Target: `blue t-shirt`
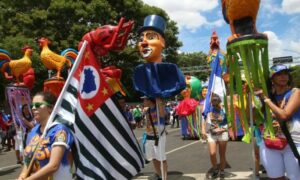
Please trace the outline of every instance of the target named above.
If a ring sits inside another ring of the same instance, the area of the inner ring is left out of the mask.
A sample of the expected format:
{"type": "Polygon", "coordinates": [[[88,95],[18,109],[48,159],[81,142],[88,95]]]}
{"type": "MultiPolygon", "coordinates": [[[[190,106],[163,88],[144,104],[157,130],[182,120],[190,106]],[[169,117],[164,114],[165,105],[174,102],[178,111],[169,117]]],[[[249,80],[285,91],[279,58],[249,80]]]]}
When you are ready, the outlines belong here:
{"type": "MultiPolygon", "coordinates": [[[[45,137],[42,141],[39,147],[35,156],[35,169],[36,171],[48,164],[53,146],[57,146],[58,145],[66,147],[59,169],[54,173],[52,177],[53,179],[62,178],[65,180],[71,178],[70,168],[70,164],[67,157],[68,153],[73,142],[74,141],[73,136],[67,127],[62,124],[58,124],[51,126],[45,137]],[[66,170],[70,170],[67,173],[66,170]]],[[[30,132],[28,135],[26,145],[24,152],[25,161],[26,165],[29,165],[31,159],[34,153],[35,149],[37,145],[40,140],[42,134],[40,131],[40,124],[37,124],[30,132]]]]}
{"type": "Polygon", "coordinates": [[[227,120],[224,109],[219,109],[212,107],[211,107],[206,119],[207,123],[206,130],[207,132],[212,131],[217,128],[223,128],[227,129],[228,128],[227,124],[227,120]]]}
{"type": "MultiPolygon", "coordinates": [[[[287,125],[292,138],[294,142],[295,143],[300,144],[300,107],[292,116],[287,122],[287,125]]],[[[284,99],[285,98],[284,106],[287,104],[290,99],[290,98],[294,91],[291,89],[280,95],[276,95],[275,98],[277,102],[278,106],[279,104],[279,107],[284,99]]]]}
{"type": "Polygon", "coordinates": [[[134,118],[133,120],[133,116],[131,112],[130,111],[126,111],[126,109],[124,112],[124,116],[127,118],[128,122],[133,122],[134,118]]]}

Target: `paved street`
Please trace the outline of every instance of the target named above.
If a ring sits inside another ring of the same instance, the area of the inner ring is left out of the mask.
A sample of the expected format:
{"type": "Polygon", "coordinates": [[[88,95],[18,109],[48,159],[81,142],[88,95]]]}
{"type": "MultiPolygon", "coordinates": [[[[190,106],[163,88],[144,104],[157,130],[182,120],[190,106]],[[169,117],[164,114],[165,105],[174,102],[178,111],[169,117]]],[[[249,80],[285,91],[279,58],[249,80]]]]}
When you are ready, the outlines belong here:
{"type": "MultiPolygon", "coordinates": [[[[211,167],[207,148],[207,144],[203,144],[201,141],[187,140],[182,140],[180,136],[180,129],[173,129],[168,127],[167,146],[166,150],[169,169],[168,174],[170,180],[201,180],[206,179],[206,174],[210,167],[211,167]]],[[[227,160],[231,167],[231,168],[225,170],[226,172],[226,179],[237,179],[241,180],[246,179],[251,179],[252,173],[252,161],[251,148],[250,144],[246,144],[241,142],[234,142],[232,141],[228,143],[227,154],[227,160]]],[[[0,153],[0,179],[15,179],[20,172],[21,166],[16,164],[16,159],[13,151],[5,152],[0,153]]],[[[153,179],[153,168],[151,163],[146,165],[142,172],[133,179],[138,180],[153,179]]],[[[144,129],[138,129],[134,131],[137,137],[140,141],[144,129]]]]}
{"type": "MultiPolygon", "coordinates": [[[[168,173],[168,179],[173,180],[202,180],[206,179],[206,175],[211,166],[210,161],[208,154],[208,147],[206,143],[204,145],[201,141],[189,140],[182,140],[180,134],[180,129],[172,129],[168,128],[168,135],[166,153],[167,151],[167,159],[169,168],[168,173]]],[[[225,170],[226,172],[226,179],[237,179],[241,180],[246,179],[252,179],[252,168],[253,164],[251,150],[251,145],[241,142],[229,141],[227,148],[227,160],[231,167],[231,168],[225,170]]],[[[148,179],[153,179],[153,173],[154,171],[151,163],[147,164],[145,168],[135,179],[143,180],[148,179]]],[[[141,130],[137,130],[134,132],[138,135],[142,133],[141,130]]],[[[265,174],[261,176],[266,177],[265,174]]],[[[267,178],[260,178],[265,179],[267,178]]]]}

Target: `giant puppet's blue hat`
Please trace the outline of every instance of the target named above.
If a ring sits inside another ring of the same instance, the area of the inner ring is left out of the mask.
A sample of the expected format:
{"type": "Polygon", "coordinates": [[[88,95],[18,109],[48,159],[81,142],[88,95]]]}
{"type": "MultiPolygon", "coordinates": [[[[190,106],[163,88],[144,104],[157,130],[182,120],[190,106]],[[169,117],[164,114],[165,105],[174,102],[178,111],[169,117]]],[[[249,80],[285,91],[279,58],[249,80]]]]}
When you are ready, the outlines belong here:
{"type": "Polygon", "coordinates": [[[156,15],[147,15],[149,16],[145,17],[143,27],[142,27],[138,30],[138,34],[146,30],[152,30],[157,32],[163,37],[165,37],[164,34],[166,28],[166,24],[165,19],[160,16],[156,15]]]}

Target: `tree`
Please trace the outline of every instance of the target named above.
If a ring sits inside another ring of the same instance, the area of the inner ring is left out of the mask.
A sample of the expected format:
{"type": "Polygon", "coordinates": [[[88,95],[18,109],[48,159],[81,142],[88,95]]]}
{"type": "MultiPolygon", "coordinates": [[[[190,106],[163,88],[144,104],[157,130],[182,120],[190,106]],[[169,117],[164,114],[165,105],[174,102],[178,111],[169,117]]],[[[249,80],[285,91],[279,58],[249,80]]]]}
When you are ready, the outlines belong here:
{"type": "MultiPolygon", "coordinates": [[[[32,60],[37,79],[34,87],[33,92],[41,91],[43,86],[43,82],[47,77],[47,69],[39,62],[39,55],[40,51],[36,40],[41,37],[46,37],[52,41],[50,49],[57,53],[61,52],[64,49],[71,47],[77,49],[77,45],[84,34],[99,26],[107,24],[117,24],[120,18],[124,17],[135,21],[135,25],[131,35],[129,37],[128,46],[121,54],[112,53],[107,57],[101,59],[103,67],[110,65],[115,65],[123,70],[122,80],[128,90],[133,92],[132,87],[131,78],[134,67],[142,62],[138,55],[136,47],[137,37],[137,29],[143,25],[143,20],[147,15],[152,14],[160,15],[167,20],[166,41],[166,56],[176,62],[177,49],[183,44],[177,40],[178,29],[175,22],[171,20],[163,10],[159,8],[146,5],[140,0],[60,0],[41,0],[37,3],[29,0],[17,0],[13,1],[7,0],[0,1],[0,20],[1,24],[0,29],[0,48],[7,50],[11,53],[14,59],[22,56],[20,48],[27,44],[34,48],[34,52],[32,60]]],[[[1,88],[0,97],[3,100],[4,92],[1,88]]],[[[1,80],[1,85],[5,86],[6,82],[1,80]]]]}
{"type": "Polygon", "coordinates": [[[292,87],[295,87],[300,88],[300,66],[298,65],[299,66],[295,66],[291,68],[292,83],[292,87]]]}
{"type": "Polygon", "coordinates": [[[205,82],[210,74],[209,68],[209,64],[208,64],[206,59],[207,55],[202,52],[196,52],[194,53],[185,53],[179,54],[178,59],[179,59],[177,65],[178,63],[179,67],[185,67],[200,66],[207,67],[207,71],[200,72],[194,73],[190,73],[187,75],[192,75],[205,82]]]}

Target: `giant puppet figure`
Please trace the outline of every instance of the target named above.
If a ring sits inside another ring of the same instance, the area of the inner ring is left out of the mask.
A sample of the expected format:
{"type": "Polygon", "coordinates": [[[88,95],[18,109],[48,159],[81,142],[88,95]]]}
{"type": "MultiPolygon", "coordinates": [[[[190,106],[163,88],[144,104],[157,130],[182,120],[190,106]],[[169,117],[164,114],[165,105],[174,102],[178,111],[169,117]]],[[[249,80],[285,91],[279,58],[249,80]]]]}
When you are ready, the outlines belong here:
{"type": "Polygon", "coordinates": [[[187,88],[180,92],[183,98],[183,99],[178,105],[176,108],[176,111],[179,116],[181,124],[181,133],[182,137],[184,140],[189,139],[198,139],[200,138],[201,130],[201,119],[202,117],[200,109],[200,105],[198,100],[200,95],[201,89],[201,84],[200,80],[193,76],[185,76],[186,80],[187,88]]]}
{"type": "Polygon", "coordinates": [[[212,67],[212,64],[215,59],[218,53],[219,60],[222,68],[222,76],[225,82],[228,82],[229,80],[228,78],[227,67],[225,55],[225,52],[222,51],[220,47],[220,42],[217,34],[214,30],[211,36],[210,45],[209,54],[208,52],[207,60],[211,67],[212,67]]]}
{"type": "Polygon", "coordinates": [[[166,98],[177,94],[186,87],[185,80],[183,75],[179,68],[175,64],[163,62],[162,52],[166,45],[165,42],[165,32],[166,24],[165,20],[161,17],[157,15],[148,15],[144,20],[144,24],[142,28],[138,32],[140,36],[138,45],[139,51],[141,55],[147,62],[136,67],[134,73],[134,86],[136,90],[140,92],[149,97],[155,98],[156,97],[161,97],[166,98]]]}
{"type": "Polygon", "coordinates": [[[138,31],[139,37],[138,47],[141,55],[147,62],[138,66],[135,68],[133,77],[135,89],[147,96],[146,101],[144,98],[144,103],[150,105],[149,111],[147,115],[147,136],[148,142],[146,142],[146,146],[152,148],[147,150],[146,151],[146,158],[153,159],[154,166],[157,174],[161,175],[163,180],[167,179],[167,164],[165,152],[165,130],[163,117],[159,114],[163,112],[163,105],[160,98],[165,98],[173,96],[177,94],[184,89],[186,85],[184,76],[180,70],[175,64],[163,62],[162,50],[165,48],[165,33],[166,23],[164,19],[157,15],[150,15],[145,18],[143,27],[138,31]],[[150,99],[156,99],[156,104],[153,109],[153,103],[150,99]],[[150,145],[153,140],[155,140],[154,146],[150,145]],[[152,140],[148,137],[155,137],[152,140]],[[160,165],[157,164],[160,160],[160,165]],[[150,152],[155,152],[154,154],[150,152]]]}
{"type": "Polygon", "coordinates": [[[40,57],[41,61],[45,67],[49,70],[56,70],[56,75],[53,77],[51,77],[44,82],[44,91],[49,91],[51,92],[58,97],[64,85],[65,81],[60,74],[66,65],[70,69],[75,60],[77,56],[77,52],[75,49],[69,48],[62,51],[60,55],[55,53],[51,50],[50,50],[49,46],[52,42],[50,40],[44,37],[43,37],[38,40],[39,44],[42,50],[41,49],[40,57]]]}
{"type": "MultiPolygon", "coordinates": [[[[266,81],[268,78],[269,71],[268,50],[268,39],[266,35],[261,33],[258,33],[256,29],[256,19],[259,8],[260,0],[222,0],[222,10],[225,21],[229,24],[232,34],[228,39],[227,46],[227,57],[229,66],[230,82],[230,104],[232,107],[230,108],[229,119],[234,116],[233,98],[235,91],[239,96],[238,100],[241,104],[241,109],[242,115],[241,119],[246,120],[243,123],[245,127],[245,136],[243,137],[243,141],[250,142],[252,129],[249,129],[246,113],[245,100],[243,96],[241,74],[241,70],[244,69],[246,82],[248,84],[250,92],[250,96],[253,97],[254,87],[261,87],[266,95],[267,93],[266,81]],[[240,66],[238,60],[241,59],[242,66],[240,66]],[[236,85],[234,88],[234,82],[236,85]]],[[[272,135],[273,131],[272,126],[270,110],[266,107],[267,126],[266,131],[272,135]]],[[[254,100],[255,106],[259,106],[259,102],[254,100]]],[[[262,119],[264,112],[259,112],[262,119]]]]}

